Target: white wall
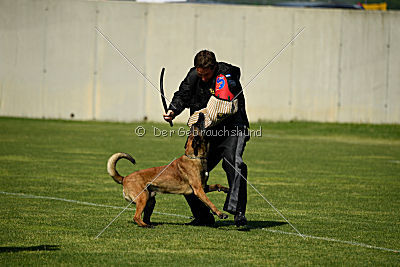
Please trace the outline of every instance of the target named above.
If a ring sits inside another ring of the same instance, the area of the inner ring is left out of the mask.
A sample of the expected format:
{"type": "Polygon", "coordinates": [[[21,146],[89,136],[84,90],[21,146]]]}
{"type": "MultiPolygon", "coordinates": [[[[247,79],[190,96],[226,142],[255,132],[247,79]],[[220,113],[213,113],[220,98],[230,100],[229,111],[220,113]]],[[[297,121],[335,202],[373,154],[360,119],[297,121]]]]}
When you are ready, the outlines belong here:
{"type": "MultiPolygon", "coordinates": [[[[42,118],[69,118],[73,112],[76,119],[91,120],[137,121],[146,118],[153,121],[161,121],[163,112],[159,94],[94,28],[99,27],[157,87],[161,68],[166,67],[165,85],[166,95],[170,99],[191,66],[196,52],[205,48],[213,50],[220,61],[226,61],[242,68],[242,86],[246,85],[301,28],[306,28],[264,71],[244,89],[250,121],[265,120],[289,120],[293,119],[328,122],[400,123],[400,12],[284,8],[252,6],[181,4],[151,4],[120,1],[101,1],[1,0],[0,5],[0,115],[42,118]]],[[[177,118],[181,123],[187,120],[187,112],[177,118]]]]}

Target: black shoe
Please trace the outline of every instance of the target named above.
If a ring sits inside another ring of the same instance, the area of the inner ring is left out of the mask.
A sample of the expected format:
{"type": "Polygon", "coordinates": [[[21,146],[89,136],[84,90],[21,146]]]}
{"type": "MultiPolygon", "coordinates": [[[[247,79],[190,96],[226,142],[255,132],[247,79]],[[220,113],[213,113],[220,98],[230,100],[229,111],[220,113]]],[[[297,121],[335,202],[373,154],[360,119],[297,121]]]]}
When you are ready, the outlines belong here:
{"type": "Polygon", "coordinates": [[[247,220],[245,216],[244,212],[238,212],[234,217],[234,221],[236,226],[238,227],[247,225],[247,220]]]}
{"type": "Polygon", "coordinates": [[[189,223],[185,223],[185,225],[196,226],[213,226],[215,224],[215,220],[213,215],[210,214],[210,215],[205,218],[196,218],[190,222],[189,223]]]}

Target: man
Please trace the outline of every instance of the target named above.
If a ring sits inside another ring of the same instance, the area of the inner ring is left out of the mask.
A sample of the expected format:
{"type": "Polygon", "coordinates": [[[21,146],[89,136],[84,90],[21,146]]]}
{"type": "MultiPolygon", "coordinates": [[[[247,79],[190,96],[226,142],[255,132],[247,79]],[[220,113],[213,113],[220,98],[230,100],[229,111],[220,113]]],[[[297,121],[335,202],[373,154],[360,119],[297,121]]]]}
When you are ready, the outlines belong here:
{"type": "MultiPolygon", "coordinates": [[[[202,50],[194,57],[194,67],[190,69],[186,77],[181,83],[178,91],[175,93],[168,111],[164,115],[164,119],[169,122],[177,116],[186,108],[190,108],[191,116],[195,111],[205,108],[211,96],[215,94],[215,90],[221,80],[221,76],[229,86],[229,90],[238,100],[238,111],[223,120],[217,125],[207,129],[207,132],[213,132],[212,136],[209,137],[210,145],[209,155],[207,161],[207,168],[209,173],[222,159],[223,161],[222,166],[227,175],[230,191],[227,195],[223,210],[228,212],[234,215],[234,220],[237,227],[248,224],[245,215],[247,199],[247,182],[241,176],[247,179],[247,165],[242,161],[242,156],[248,137],[248,130],[249,124],[245,108],[245,101],[240,82],[240,69],[232,65],[222,62],[217,62],[214,53],[206,50],[202,50]]],[[[210,226],[214,224],[215,220],[208,207],[204,204],[193,194],[185,197],[193,213],[194,219],[189,225],[203,225],[210,226]]]]}

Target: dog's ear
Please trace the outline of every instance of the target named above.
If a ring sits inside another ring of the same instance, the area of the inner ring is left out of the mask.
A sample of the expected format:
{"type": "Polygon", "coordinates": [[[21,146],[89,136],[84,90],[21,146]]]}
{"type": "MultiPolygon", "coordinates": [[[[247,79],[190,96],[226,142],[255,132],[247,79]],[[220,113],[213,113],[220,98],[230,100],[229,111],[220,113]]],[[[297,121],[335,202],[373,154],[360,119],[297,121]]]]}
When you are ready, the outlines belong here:
{"type": "Polygon", "coordinates": [[[199,115],[199,117],[197,123],[201,123],[204,122],[205,118],[204,113],[200,112],[199,115]]]}
{"type": "Polygon", "coordinates": [[[188,136],[187,139],[185,143],[184,148],[185,150],[187,147],[187,145],[189,138],[188,136]]]}
{"type": "Polygon", "coordinates": [[[195,126],[198,128],[202,128],[202,126],[204,126],[205,117],[204,113],[200,112],[198,116],[198,117],[197,121],[192,125],[195,126]]]}
{"type": "Polygon", "coordinates": [[[194,135],[203,135],[203,133],[205,129],[205,117],[204,113],[200,112],[198,118],[197,122],[192,125],[191,129],[191,133],[194,135]]]}
{"type": "Polygon", "coordinates": [[[194,155],[197,156],[198,154],[198,149],[201,144],[201,137],[199,136],[194,136],[194,137],[191,144],[194,151],[194,155]]]}
{"type": "Polygon", "coordinates": [[[198,121],[200,130],[204,130],[205,128],[205,116],[201,111],[199,115],[199,119],[198,121]]]}

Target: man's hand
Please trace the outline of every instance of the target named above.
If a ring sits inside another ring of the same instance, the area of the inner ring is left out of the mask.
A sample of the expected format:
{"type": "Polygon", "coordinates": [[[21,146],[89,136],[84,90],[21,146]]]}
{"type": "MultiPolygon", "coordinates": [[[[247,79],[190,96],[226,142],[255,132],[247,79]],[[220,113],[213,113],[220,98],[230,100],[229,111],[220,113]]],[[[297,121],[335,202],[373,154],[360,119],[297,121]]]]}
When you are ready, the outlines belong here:
{"type": "Polygon", "coordinates": [[[173,111],[172,110],[168,110],[166,114],[165,112],[163,115],[165,121],[170,122],[175,118],[175,115],[173,111]]]}

